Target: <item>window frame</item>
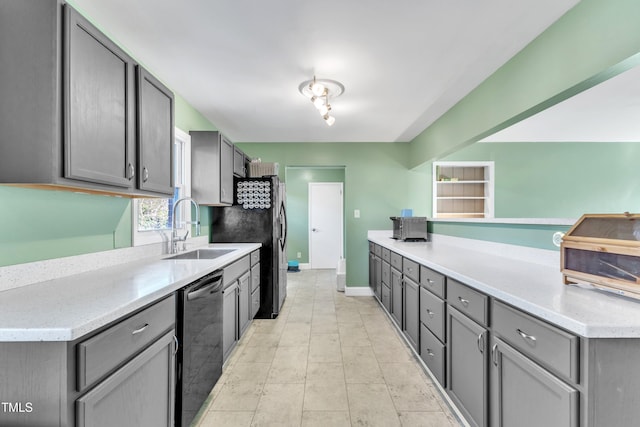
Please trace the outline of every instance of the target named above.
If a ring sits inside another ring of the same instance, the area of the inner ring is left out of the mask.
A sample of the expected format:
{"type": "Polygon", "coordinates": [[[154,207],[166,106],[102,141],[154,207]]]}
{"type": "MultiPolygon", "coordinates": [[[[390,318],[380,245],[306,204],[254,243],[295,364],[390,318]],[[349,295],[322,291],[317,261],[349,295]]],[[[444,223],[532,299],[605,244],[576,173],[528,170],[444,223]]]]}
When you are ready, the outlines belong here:
{"type": "MultiPolygon", "coordinates": [[[[176,127],[174,130],[174,143],[178,143],[182,145],[182,163],[181,168],[175,168],[174,173],[181,173],[182,177],[174,177],[174,184],[183,188],[178,198],[191,197],[191,138],[189,134],[176,127]]],[[[138,231],[139,203],[141,199],[135,198],[132,204],[132,246],[138,246],[151,244],[164,243],[168,242],[171,237],[171,229],[165,229],[138,231]]],[[[186,227],[181,218],[189,218],[191,214],[191,203],[182,203],[178,209],[176,222],[178,230],[186,227]]],[[[189,236],[190,240],[194,236],[189,236]]]]}

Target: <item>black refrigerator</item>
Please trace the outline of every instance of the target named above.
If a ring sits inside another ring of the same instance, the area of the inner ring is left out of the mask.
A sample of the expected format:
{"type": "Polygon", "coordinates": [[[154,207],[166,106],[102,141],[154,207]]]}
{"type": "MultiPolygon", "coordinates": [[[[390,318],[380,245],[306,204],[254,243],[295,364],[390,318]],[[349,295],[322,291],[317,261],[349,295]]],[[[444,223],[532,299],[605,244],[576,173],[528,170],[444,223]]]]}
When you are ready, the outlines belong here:
{"type": "Polygon", "coordinates": [[[255,178],[234,178],[234,205],[227,207],[214,207],[212,210],[211,243],[261,243],[260,256],[260,307],[255,318],[277,318],[286,297],[287,277],[287,264],[286,251],[287,228],[284,185],[277,176],[255,178]]]}

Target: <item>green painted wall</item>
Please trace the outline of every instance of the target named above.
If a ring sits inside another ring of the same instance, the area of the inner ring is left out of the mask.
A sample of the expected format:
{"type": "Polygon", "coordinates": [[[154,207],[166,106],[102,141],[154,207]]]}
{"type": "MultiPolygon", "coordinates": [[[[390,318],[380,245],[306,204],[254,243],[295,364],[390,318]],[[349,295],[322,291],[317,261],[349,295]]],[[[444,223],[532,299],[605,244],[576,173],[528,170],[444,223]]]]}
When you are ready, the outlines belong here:
{"type": "Polygon", "coordinates": [[[345,167],[338,166],[336,167],[287,167],[285,171],[287,202],[288,235],[287,246],[287,254],[288,260],[296,260],[302,263],[309,263],[309,211],[308,207],[309,183],[318,182],[345,182],[345,167]],[[301,258],[297,257],[297,252],[301,253],[301,258]]]}
{"type": "Polygon", "coordinates": [[[428,161],[439,159],[537,112],[565,99],[639,63],[640,59],[640,3],[636,0],[583,0],[444,115],[414,139],[411,145],[411,166],[416,166],[428,161]]]}
{"type": "Polygon", "coordinates": [[[259,157],[266,162],[278,162],[280,166],[280,178],[286,181],[285,170],[287,166],[344,166],[345,198],[345,219],[347,274],[347,285],[352,286],[366,286],[368,282],[368,260],[367,231],[374,229],[390,229],[390,216],[399,214],[402,208],[411,207],[408,187],[415,185],[422,186],[426,179],[423,173],[408,171],[408,160],[409,146],[405,143],[261,143],[241,143],[237,145],[251,157],[259,157]],[[362,215],[359,219],[352,218],[354,209],[359,209],[362,215]]]}

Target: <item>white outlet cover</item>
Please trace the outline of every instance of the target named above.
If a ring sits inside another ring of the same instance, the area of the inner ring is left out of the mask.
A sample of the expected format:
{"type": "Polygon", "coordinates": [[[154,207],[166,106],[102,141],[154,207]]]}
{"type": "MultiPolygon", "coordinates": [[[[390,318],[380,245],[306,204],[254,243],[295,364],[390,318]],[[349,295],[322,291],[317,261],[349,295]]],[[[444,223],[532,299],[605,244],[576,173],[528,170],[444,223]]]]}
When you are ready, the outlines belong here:
{"type": "Polygon", "coordinates": [[[359,209],[355,209],[354,212],[354,218],[360,218],[360,211],[359,209]]]}

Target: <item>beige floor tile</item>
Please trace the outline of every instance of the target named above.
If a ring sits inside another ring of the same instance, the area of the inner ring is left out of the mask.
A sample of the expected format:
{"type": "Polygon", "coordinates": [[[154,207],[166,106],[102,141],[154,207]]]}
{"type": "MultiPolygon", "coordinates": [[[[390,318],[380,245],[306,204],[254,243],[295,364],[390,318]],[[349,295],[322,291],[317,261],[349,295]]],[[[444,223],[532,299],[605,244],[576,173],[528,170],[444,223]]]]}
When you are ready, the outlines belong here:
{"type": "Polygon", "coordinates": [[[199,427],[250,427],[254,415],[254,411],[210,411],[198,426],[199,427]]]}
{"type": "Polygon", "coordinates": [[[250,382],[248,383],[237,382],[235,383],[225,383],[216,397],[213,401],[210,408],[212,410],[247,411],[255,411],[263,389],[263,384],[259,384],[250,382]]]}
{"type": "Polygon", "coordinates": [[[246,363],[238,361],[227,375],[224,383],[235,382],[242,382],[265,383],[267,375],[271,367],[271,363],[246,363]]]}
{"type": "Polygon", "coordinates": [[[400,411],[422,411],[441,412],[442,409],[430,386],[424,383],[418,383],[412,384],[387,384],[391,396],[397,410],[400,411]]]}
{"type": "Polygon", "coordinates": [[[380,363],[380,367],[384,376],[385,382],[388,384],[406,384],[425,383],[426,379],[416,363],[412,362],[406,362],[404,363],[380,363]]]}
{"type": "Polygon", "coordinates": [[[304,383],[306,376],[308,352],[308,346],[296,346],[286,347],[277,347],[276,353],[267,377],[267,383],[304,383]]]}
{"type": "Polygon", "coordinates": [[[272,363],[277,347],[269,347],[249,346],[245,346],[242,351],[238,359],[238,363],[272,363]]]}
{"type": "Polygon", "coordinates": [[[345,382],[345,377],[343,365],[342,363],[319,363],[309,362],[307,366],[306,382],[319,382],[323,381],[332,382],[345,382]]]}
{"type": "Polygon", "coordinates": [[[326,382],[328,381],[313,382],[307,381],[305,385],[304,401],[303,410],[308,411],[340,411],[349,409],[345,382],[326,382]]]}
{"type": "Polygon", "coordinates": [[[304,390],[304,384],[266,384],[259,402],[252,422],[252,426],[259,427],[284,427],[288,426],[295,427],[300,426],[302,419],[302,413],[304,390]]]}
{"type": "Polygon", "coordinates": [[[351,427],[350,417],[348,411],[303,411],[302,427],[351,427]]]}
{"type": "Polygon", "coordinates": [[[458,425],[458,423],[452,423],[444,412],[404,412],[400,411],[399,416],[402,427],[453,427],[458,425]]]}
{"type": "Polygon", "coordinates": [[[268,333],[256,332],[252,335],[251,339],[246,342],[246,347],[277,347],[281,337],[282,332],[276,333],[268,333]]]}
{"type": "Polygon", "coordinates": [[[338,326],[340,337],[340,342],[343,347],[348,346],[370,346],[371,344],[368,333],[367,334],[366,330],[363,325],[359,324],[351,323],[340,323],[339,321],[338,326]]]}
{"type": "Polygon", "coordinates": [[[387,388],[385,384],[347,384],[347,389],[350,413],[352,425],[374,427],[400,427],[400,421],[387,388]]]}
{"type": "Polygon", "coordinates": [[[310,323],[297,322],[288,322],[283,331],[278,345],[279,347],[286,346],[300,346],[309,344],[310,332],[311,327],[310,323]]]}
{"type": "Polygon", "coordinates": [[[308,362],[321,362],[325,363],[338,362],[342,361],[341,347],[339,334],[323,334],[311,335],[309,346],[308,362]]]}

